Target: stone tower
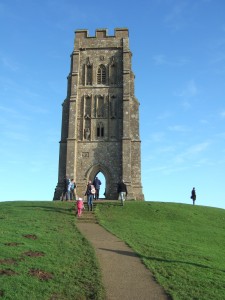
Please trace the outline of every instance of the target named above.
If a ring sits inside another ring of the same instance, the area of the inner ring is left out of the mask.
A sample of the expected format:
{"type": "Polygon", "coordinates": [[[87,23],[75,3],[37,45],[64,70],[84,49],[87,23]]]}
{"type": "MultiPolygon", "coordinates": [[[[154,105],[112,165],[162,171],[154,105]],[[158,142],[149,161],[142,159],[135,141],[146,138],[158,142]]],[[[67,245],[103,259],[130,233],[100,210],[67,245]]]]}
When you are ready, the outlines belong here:
{"type": "Polygon", "coordinates": [[[106,182],[106,189],[105,193],[106,199],[117,199],[117,182],[123,178],[128,187],[128,199],[144,200],[141,182],[141,161],[139,129],[139,103],[134,94],[134,75],[131,69],[131,60],[132,54],[129,48],[129,41],[128,28],[116,28],[113,36],[108,36],[107,29],[97,29],[94,37],[89,35],[88,30],[76,30],[75,35],[74,49],[71,55],[71,65],[68,80],[67,96],[62,105],[62,123],[60,147],[58,182],[55,191],[54,200],[59,200],[63,190],[63,179],[66,175],[70,178],[74,178],[77,186],[76,193],[80,196],[84,195],[88,179],[93,180],[99,172],[104,174],[106,182]]]}

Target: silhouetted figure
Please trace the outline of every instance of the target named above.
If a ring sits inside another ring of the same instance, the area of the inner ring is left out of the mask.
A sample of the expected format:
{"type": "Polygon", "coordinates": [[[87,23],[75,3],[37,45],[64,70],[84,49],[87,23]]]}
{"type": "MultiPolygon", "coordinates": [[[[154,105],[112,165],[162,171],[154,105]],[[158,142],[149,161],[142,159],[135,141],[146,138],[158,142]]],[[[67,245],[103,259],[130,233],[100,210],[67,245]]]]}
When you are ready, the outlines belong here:
{"type": "Polygon", "coordinates": [[[195,205],[196,197],[196,192],[194,186],[191,192],[191,197],[190,197],[193,201],[193,205],[195,205]]]}
{"type": "Polygon", "coordinates": [[[98,178],[97,175],[95,179],[94,178],[93,184],[94,186],[96,191],[95,196],[95,200],[98,200],[99,198],[99,193],[101,182],[98,178]]]}
{"type": "Polygon", "coordinates": [[[68,201],[66,200],[70,200],[70,189],[69,191],[70,187],[70,180],[67,175],[66,177],[65,175],[63,182],[64,187],[63,188],[63,192],[62,201],[64,200],[68,201]]]}

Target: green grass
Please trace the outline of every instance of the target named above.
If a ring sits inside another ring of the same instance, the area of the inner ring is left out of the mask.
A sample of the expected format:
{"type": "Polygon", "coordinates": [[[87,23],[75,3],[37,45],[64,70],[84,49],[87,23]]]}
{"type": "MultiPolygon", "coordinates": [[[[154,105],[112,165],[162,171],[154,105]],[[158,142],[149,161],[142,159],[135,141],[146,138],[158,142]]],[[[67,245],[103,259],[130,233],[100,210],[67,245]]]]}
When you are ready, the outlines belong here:
{"type": "MultiPolygon", "coordinates": [[[[157,280],[174,300],[218,300],[225,299],[225,261],[224,257],[225,241],[225,210],[213,208],[171,203],[141,202],[126,202],[124,208],[116,203],[99,203],[95,212],[101,224],[107,229],[126,242],[140,257],[143,262],[151,271],[157,280]]],[[[76,221],[72,208],[74,204],[63,202],[10,202],[0,203],[0,299],[27,300],[41,299],[45,300],[94,299],[105,299],[98,263],[93,249],[76,228],[76,221]],[[53,276],[48,280],[42,280],[30,274],[33,269],[45,272],[53,276]],[[27,252],[33,253],[37,252],[43,255],[39,257],[26,256],[27,252]],[[35,235],[37,239],[25,238],[26,234],[35,235]],[[1,274],[9,270],[15,274],[7,275],[1,274]]]]}
{"type": "Polygon", "coordinates": [[[225,299],[225,261],[224,257],[225,243],[225,210],[213,208],[171,203],[141,202],[126,202],[124,207],[114,204],[103,203],[97,207],[96,214],[101,224],[108,230],[116,235],[127,243],[140,257],[143,262],[152,272],[157,280],[174,300],[211,300],[209,299],[218,300],[225,299]]]}
{"type": "Polygon", "coordinates": [[[27,300],[31,300],[40,299],[44,300],[69,299],[104,299],[104,290],[101,281],[101,277],[99,268],[93,248],[90,245],[81,235],[76,227],[76,221],[72,208],[74,204],[62,202],[24,202],[6,202],[0,203],[0,293],[0,299],[27,300]],[[38,270],[38,274],[45,274],[42,272],[52,275],[52,279],[44,280],[30,274],[30,270],[38,270]],[[43,255],[39,257],[27,256],[27,252],[33,253],[37,252],[43,255]],[[38,237],[34,239],[23,237],[28,234],[38,237]],[[14,275],[6,275],[2,272],[10,272],[15,271],[14,275]]]}

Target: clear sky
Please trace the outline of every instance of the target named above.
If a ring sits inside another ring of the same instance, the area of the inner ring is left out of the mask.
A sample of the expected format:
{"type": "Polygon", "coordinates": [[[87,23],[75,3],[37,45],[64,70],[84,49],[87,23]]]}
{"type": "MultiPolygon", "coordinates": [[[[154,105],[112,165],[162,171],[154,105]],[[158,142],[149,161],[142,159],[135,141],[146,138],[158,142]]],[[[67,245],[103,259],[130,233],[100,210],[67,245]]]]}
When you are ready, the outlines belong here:
{"type": "Polygon", "coordinates": [[[37,0],[0,0],[0,34],[1,38],[0,55],[0,173],[0,201],[13,200],[51,200],[57,183],[58,169],[59,145],[61,130],[62,103],[66,97],[67,85],[67,78],[70,68],[70,55],[73,51],[74,31],[78,29],[89,29],[89,36],[94,36],[96,28],[108,28],[108,35],[114,35],[114,28],[125,27],[129,28],[130,46],[132,53],[132,68],[135,75],[135,94],[140,103],[140,131],[142,143],[142,183],[146,200],[168,202],[191,203],[190,195],[192,187],[196,187],[197,197],[196,204],[225,208],[225,26],[225,0],[163,0],[115,1],[37,0]]]}

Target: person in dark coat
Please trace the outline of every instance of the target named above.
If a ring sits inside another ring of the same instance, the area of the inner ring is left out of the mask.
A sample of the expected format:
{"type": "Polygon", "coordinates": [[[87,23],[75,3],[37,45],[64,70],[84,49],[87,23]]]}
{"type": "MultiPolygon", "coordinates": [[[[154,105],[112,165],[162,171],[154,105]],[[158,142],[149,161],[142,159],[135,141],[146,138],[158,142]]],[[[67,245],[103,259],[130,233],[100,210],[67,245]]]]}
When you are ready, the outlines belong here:
{"type": "Polygon", "coordinates": [[[193,201],[193,205],[195,205],[196,197],[196,192],[194,186],[191,192],[191,198],[193,201]]]}
{"type": "Polygon", "coordinates": [[[97,176],[96,177],[93,182],[93,184],[95,188],[96,191],[95,196],[95,200],[98,200],[99,198],[99,193],[101,182],[97,176]]]}
{"type": "Polygon", "coordinates": [[[67,177],[69,176],[65,176],[63,182],[63,193],[62,200],[66,200],[66,201],[70,199],[70,195],[68,194],[68,190],[70,182],[69,178],[67,177]]]}
{"type": "Polygon", "coordinates": [[[93,199],[95,192],[94,184],[93,186],[92,183],[89,179],[89,182],[88,182],[85,194],[85,196],[87,196],[88,211],[93,210],[93,199]]]}
{"type": "Polygon", "coordinates": [[[128,193],[127,192],[127,187],[125,183],[124,184],[124,180],[122,180],[122,181],[118,183],[117,190],[117,192],[119,195],[118,199],[121,201],[122,206],[124,205],[125,197],[126,197],[128,193]]]}

